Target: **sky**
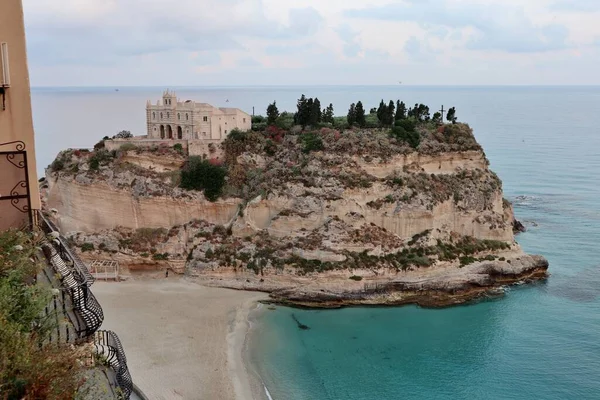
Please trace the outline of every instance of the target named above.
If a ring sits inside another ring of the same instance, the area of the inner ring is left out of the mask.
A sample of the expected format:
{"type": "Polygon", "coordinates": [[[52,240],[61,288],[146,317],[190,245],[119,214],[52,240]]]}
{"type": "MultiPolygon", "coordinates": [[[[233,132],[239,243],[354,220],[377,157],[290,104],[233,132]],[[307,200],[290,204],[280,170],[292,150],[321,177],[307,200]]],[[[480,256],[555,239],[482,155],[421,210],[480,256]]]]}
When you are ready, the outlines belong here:
{"type": "Polygon", "coordinates": [[[144,86],[371,85],[395,85],[400,81],[407,85],[600,85],[600,0],[253,0],[22,0],[24,4],[31,86],[144,86]]]}

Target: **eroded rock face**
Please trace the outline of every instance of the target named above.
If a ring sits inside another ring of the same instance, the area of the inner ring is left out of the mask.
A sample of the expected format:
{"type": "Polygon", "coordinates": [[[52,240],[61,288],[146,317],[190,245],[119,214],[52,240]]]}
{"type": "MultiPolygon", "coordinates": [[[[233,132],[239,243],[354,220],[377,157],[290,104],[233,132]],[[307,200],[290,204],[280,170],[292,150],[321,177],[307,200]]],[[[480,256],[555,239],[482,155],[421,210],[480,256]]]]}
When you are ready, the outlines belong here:
{"type": "Polygon", "coordinates": [[[200,192],[178,189],[171,167],[176,160],[162,160],[153,165],[154,154],[116,155],[92,172],[89,161],[71,154],[64,156],[70,172],[48,173],[47,209],[56,209],[54,216],[64,232],[70,232],[77,246],[95,249],[84,256],[118,258],[124,265],[170,267],[220,286],[270,291],[275,301],[301,305],[340,306],[348,304],[398,304],[415,303],[431,306],[453,304],[488,295],[502,285],[547,277],[547,263],[543,258],[525,255],[514,241],[513,230],[516,226],[511,203],[503,199],[501,181],[488,167],[488,161],[472,137],[460,136],[464,144],[425,139],[424,150],[417,152],[400,144],[390,149],[389,138],[380,132],[371,136],[359,132],[345,137],[329,130],[324,134],[325,150],[306,154],[295,137],[286,137],[279,145],[252,141],[230,158],[228,196],[209,203],[200,192]],[[377,148],[370,153],[362,146],[351,155],[353,137],[377,148]]]}

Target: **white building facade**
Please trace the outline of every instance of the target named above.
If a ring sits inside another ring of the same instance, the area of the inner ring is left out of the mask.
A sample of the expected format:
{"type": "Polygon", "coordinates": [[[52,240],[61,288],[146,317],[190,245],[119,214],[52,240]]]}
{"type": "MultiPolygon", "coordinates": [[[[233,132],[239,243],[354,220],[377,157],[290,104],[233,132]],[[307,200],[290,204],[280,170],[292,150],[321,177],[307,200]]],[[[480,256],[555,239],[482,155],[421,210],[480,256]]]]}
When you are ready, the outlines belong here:
{"type": "Polygon", "coordinates": [[[247,131],[251,129],[251,116],[240,109],[232,108],[218,108],[206,103],[199,103],[189,100],[183,102],[178,100],[175,93],[167,90],[163,94],[162,99],[153,104],[148,100],[146,109],[147,117],[147,138],[160,140],[169,139],[194,141],[198,140],[213,143],[223,141],[231,131],[236,128],[242,131],[247,131]]]}

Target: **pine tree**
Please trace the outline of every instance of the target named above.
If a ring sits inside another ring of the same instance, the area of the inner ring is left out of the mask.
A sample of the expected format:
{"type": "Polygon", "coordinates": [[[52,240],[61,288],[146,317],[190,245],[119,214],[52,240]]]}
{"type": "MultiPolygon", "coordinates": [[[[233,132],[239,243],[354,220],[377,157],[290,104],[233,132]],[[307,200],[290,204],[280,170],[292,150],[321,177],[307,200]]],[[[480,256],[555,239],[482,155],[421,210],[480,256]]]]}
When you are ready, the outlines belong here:
{"type": "Polygon", "coordinates": [[[358,101],[356,105],[355,112],[355,119],[356,123],[361,127],[364,127],[366,124],[365,111],[363,105],[361,101],[358,101]]]}
{"type": "Polygon", "coordinates": [[[439,125],[440,124],[442,123],[442,114],[439,112],[435,112],[432,118],[432,122],[439,125]]]}
{"type": "Polygon", "coordinates": [[[268,125],[274,125],[276,121],[279,116],[279,112],[277,107],[276,105],[276,101],[275,101],[267,107],[267,121],[268,125]]]}
{"type": "Polygon", "coordinates": [[[315,98],[311,108],[309,123],[309,125],[314,126],[315,126],[319,123],[322,122],[322,115],[321,106],[320,102],[318,98],[315,98]]]}
{"type": "Polygon", "coordinates": [[[347,116],[347,121],[349,126],[353,126],[356,121],[356,106],[353,102],[350,106],[347,116]]]}
{"type": "Polygon", "coordinates": [[[311,120],[312,122],[313,116],[312,118],[314,102],[313,98],[308,98],[305,106],[304,119],[302,126],[304,127],[308,125],[312,125],[311,120]]]}
{"type": "Polygon", "coordinates": [[[449,121],[453,124],[455,124],[457,120],[456,115],[455,116],[456,112],[455,107],[451,107],[448,111],[446,118],[449,121]]]}
{"type": "Polygon", "coordinates": [[[398,100],[397,103],[397,107],[396,111],[395,120],[401,120],[406,118],[406,113],[407,111],[405,103],[398,100]]]}
{"type": "Polygon", "coordinates": [[[386,125],[390,126],[393,125],[394,121],[395,113],[395,106],[393,100],[390,100],[389,104],[387,108],[387,112],[386,125]]]}
{"type": "Polygon", "coordinates": [[[334,122],[334,111],[333,106],[330,102],[330,104],[323,112],[322,120],[326,123],[330,123],[333,124],[334,122]]]}
{"type": "Polygon", "coordinates": [[[428,122],[426,121],[430,121],[431,118],[430,115],[429,107],[423,104],[419,104],[418,110],[419,116],[419,121],[424,122],[422,121],[428,122]]]}
{"type": "Polygon", "coordinates": [[[382,99],[380,103],[379,107],[377,110],[377,116],[380,123],[380,124],[384,125],[385,124],[385,120],[387,109],[387,107],[382,99]]]}
{"type": "Polygon", "coordinates": [[[297,112],[294,117],[295,123],[304,127],[306,125],[307,117],[308,117],[307,112],[307,100],[304,94],[302,94],[301,98],[298,100],[297,105],[297,112]]]}

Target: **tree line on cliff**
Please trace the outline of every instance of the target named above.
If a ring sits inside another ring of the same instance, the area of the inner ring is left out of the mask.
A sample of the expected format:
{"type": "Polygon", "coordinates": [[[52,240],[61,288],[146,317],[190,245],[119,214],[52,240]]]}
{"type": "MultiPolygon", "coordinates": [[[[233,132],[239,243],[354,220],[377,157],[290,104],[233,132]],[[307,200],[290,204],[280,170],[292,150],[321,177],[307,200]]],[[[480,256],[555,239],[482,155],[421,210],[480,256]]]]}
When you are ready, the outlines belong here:
{"type": "MultiPolygon", "coordinates": [[[[412,107],[408,107],[404,102],[399,100],[386,102],[382,99],[378,108],[371,108],[367,115],[363,102],[359,101],[351,104],[345,116],[335,116],[333,104],[330,103],[327,107],[321,108],[321,101],[317,98],[308,98],[303,93],[297,102],[297,111],[292,113],[286,111],[280,112],[275,101],[267,106],[266,117],[260,115],[252,117],[252,124],[253,130],[261,131],[270,126],[276,126],[282,129],[291,129],[295,124],[304,128],[309,127],[318,127],[329,126],[339,128],[357,127],[364,128],[381,128],[397,126],[401,120],[412,120],[416,123],[431,122],[435,124],[443,124],[444,117],[439,110],[431,115],[429,106],[417,103],[412,107]]],[[[457,120],[455,107],[451,107],[444,116],[448,122],[455,124],[457,120]]]]}

